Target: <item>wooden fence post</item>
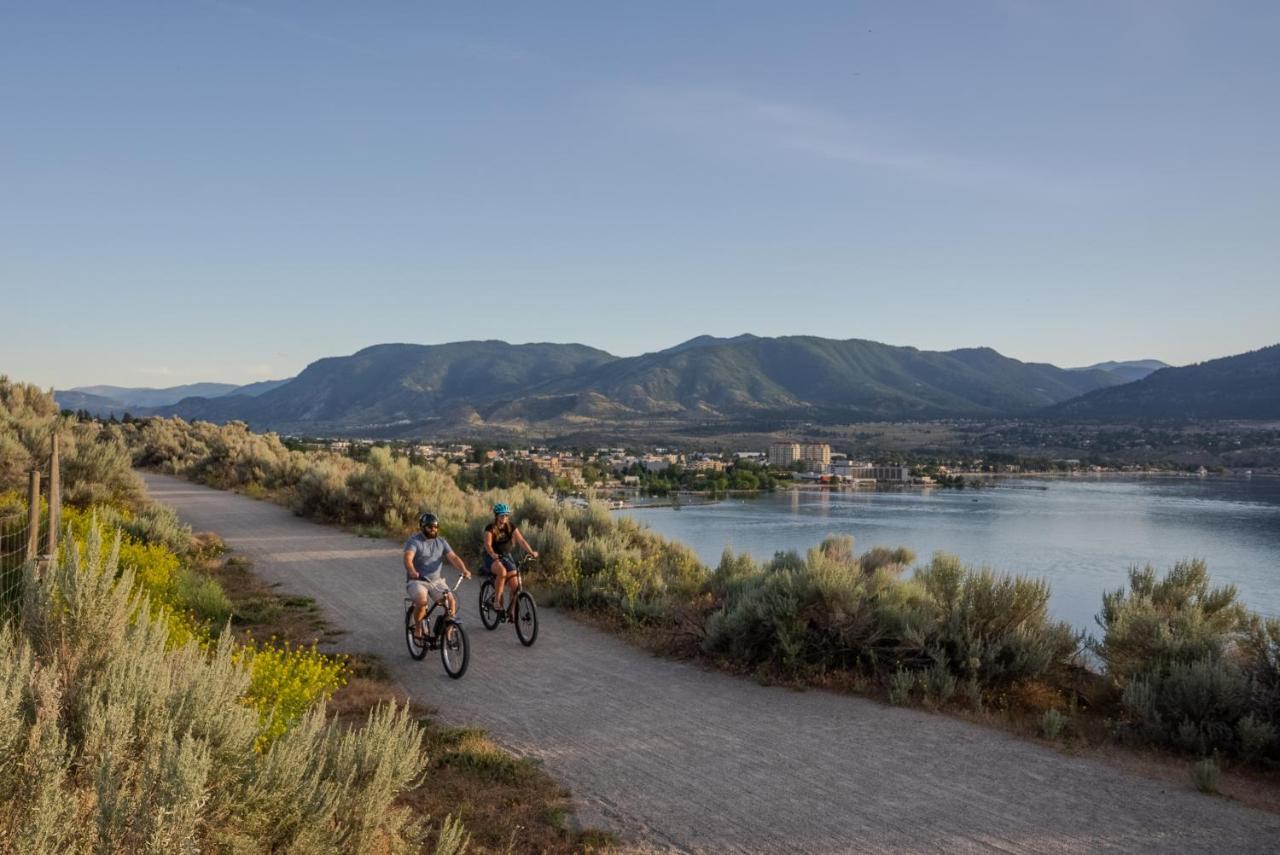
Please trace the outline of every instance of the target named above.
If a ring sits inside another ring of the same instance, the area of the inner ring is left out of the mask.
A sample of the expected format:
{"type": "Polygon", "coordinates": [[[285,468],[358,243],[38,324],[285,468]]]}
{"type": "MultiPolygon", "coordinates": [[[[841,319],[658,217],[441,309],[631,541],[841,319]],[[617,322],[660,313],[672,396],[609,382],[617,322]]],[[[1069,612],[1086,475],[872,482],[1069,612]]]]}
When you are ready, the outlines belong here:
{"type": "Polygon", "coordinates": [[[40,473],[38,469],[34,469],[30,472],[29,489],[28,540],[26,554],[26,561],[33,561],[38,557],[40,512],[39,502],[40,498],[40,473]]]}
{"type": "Polygon", "coordinates": [[[61,508],[59,454],[59,441],[56,431],[52,438],[52,449],[50,463],[49,502],[48,556],[51,561],[57,561],[58,534],[61,508]]]}

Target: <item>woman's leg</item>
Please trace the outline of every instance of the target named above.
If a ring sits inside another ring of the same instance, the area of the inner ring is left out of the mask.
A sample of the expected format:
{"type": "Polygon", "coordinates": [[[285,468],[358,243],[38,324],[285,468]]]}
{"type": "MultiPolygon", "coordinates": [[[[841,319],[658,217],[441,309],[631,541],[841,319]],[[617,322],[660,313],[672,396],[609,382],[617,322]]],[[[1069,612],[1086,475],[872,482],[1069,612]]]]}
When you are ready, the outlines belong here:
{"type": "Polygon", "coordinates": [[[510,601],[509,610],[514,613],[517,595],[520,587],[520,578],[513,558],[509,555],[503,555],[500,564],[507,569],[506,577],[508,586],[510,591],[509,598],[510,601]]]}

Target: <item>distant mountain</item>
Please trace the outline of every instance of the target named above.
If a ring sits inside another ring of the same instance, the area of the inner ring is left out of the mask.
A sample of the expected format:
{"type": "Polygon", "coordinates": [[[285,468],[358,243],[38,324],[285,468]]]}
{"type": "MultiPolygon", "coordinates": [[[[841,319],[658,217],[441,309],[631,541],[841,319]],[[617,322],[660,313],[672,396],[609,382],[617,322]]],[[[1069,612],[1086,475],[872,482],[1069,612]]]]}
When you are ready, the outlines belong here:
{"type": "Polygon", "coordinates": [[[275,380],[261,381],[237,387],[222,396],[240,395],[254,397],[279,387],[291,381],[293,377],[280,380],[275,380]]]}
{"type": "Polygon", "coordinates": [[[1170,366],[1162,361],[1153,359],[1145,359],[1119,362],[1115,361],[1109,361],[1082,368],[1071,370],[1086,371],[1100,370],[1111,373],[1121,378],[1126,382],[1133,382],[1142,379],[1156,371],[1170,366]]]}
{"type": "Polygon", "coordinates": [[[89,393],[76,391],[55,391],[54,395],[56,404],[62,409],[79,411],[84,410],[96,416],[107,417],[113,413],[119,416],[124,414],[130,407],[119,400],[89,393]]]}
{"type": "Polygon", "coordinates": [[[1046,409],[1043,414],[1050,418],[1133,421],[1151,419],[1155,420],[1280,419],[1280,343],[1266,348],[1184,367],[1161,369],[1134,383],[1096,391],[1046,409]]]}
{"type": "Polygon", "coordinates": [[[589,405],[598,408],[604,400],[637,416],[660,415],[691,418],[759,417],[768,414],[829,420],[883,418],[893,419],[1001,415],[1026,412],[1120,381],[1106,372],[1072,372],[1049,365],[1021,363],[987,348],[932,352],[856,339],[843,341],[804,336],[767,338],[751,337],[717,341],[696,340],[665,351],[603,364],[587,374],[551,384],[540,390],[547,393],[593,395],[589,405]]]}
{"type": "Polygon", "coordinates": [[[132,388],[104,385],[76,387],[68,391],[88,394],[112,401],[128,407],[156,407],[175,403],[183,398],[196,396],[205,397],[214,397],[230,393],[237,388],[234,384],[214,383],[197,383],[165,388],[132,388]]]}
{"type": "Polygon", "coordinates": [[[240,395],[215,398],[191,398],[155,411],[214,421],[243,419],[256,428],[295,432],[364,432],[418,423],[469,422],[477,417],[476,408],[522,396],[530,389],[618,358],[603,351],[577,344],[536,344],[512,345],[498,341],[473,341],[436,345],[388,344],[373,346],[346,357],[325,358],[313,363],[290,382],[252,398],[240,395]]]}
{"type": "Polygon", "coordinates": [[[373,346],[353,355],[319,360],[291,381],[253,399],[241,395],[187,399],[154,412],[217,421],[242,418],[255,428],[297,433],[372,433],[400,435],[459,428],[520,430],[535,426],[547,430],[667,421],[731,424],[779,418],[821,421],[1001,416],[1027,413],[1122,381],[1106,371],[1070,371],[1050,365],[1021,363],[987,348],[931,352],[861,340],[841,341],[811,337],[762,338],[748,335],[725,339],[700,337],[663,351],[625,359],[574,343],[514,345],[493,341],[428,346],[399,344],[373,346]]]}
{"type": "Polygon", "coordinates": [[[692,349],[758,340],[758,337],[751,334],[743,334],[732,338],[725,338],[706,335],[698,336],[660,352],[670,354],[692,349]]]}
{"type": "Polygon", "coordinates": [[[197,383],[165,388],[135,388],[104,385],[77,387],[64,391],[55,391],[55,399],[61,408],[76,410],[84,409],[94,414],[109,415],[112,411],[118,415],[130,410],[137,411],[175,404],[183,399],[192,397],[213,398],[235,395],[255,396],[286,383],[287,380],[262,381],[242,386],[220,383],[197,383]]]}

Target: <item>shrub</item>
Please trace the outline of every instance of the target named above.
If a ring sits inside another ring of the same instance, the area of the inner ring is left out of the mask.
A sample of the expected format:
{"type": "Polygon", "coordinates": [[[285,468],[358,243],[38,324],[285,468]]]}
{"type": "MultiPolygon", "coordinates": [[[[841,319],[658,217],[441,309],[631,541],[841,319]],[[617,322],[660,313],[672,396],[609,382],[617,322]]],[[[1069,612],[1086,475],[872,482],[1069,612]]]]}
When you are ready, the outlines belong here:
{"type": "Polygon", "coordinates": [[[923,683],[925,695],[931,705],[940,706],[946,704],[954,696],[957,685],[957,679],[943,659],[937,658],[934,663],[923,675],[923,683]]]}
{"type": "Polygon", "coordinates": [[[1217,661],[1230,646],[1243,637],[1247,612],[1236,602],[1236,592],[1233,585],[1210,589],[1207,568],[1201,560],[1179,562],[1159,581],[1152,567],[1130,569],[1130,588],[1104,593],[1102,611],[1096,618],[1105,635],[1094,647],[1109,676],[1120,686],[1133,676],[1164,668],[1173,663],[1187,663],[1208,658],[1217,661]]]}
{"type": "Polygon", "coordinates": [[[1121,703],[1126,716],[1120,727],[1124,736],[1202,754],[1212,752],[1244,756],[1257,762],[1274,756],[1279,678],[1278,671],[1280,624],[1270,626],[1238,605],[1233,586],[1211,588],[1204,561],[1178,562],[1161,580],[1151,568],[1130,570],[1130,588],[1107,593],[1098,621],[1105,634],[1095,646],[1111,681],[1121,688],[1121,703]]]}
{"type": "Polygon", "coordinates": [[[926,596],[921,604],[932,639],[931,644],[941,655],[951,671],[961,677],[973,677],[985,686],[1005,685],[1067,667],[1078,651],[1080,640],[1067,623],[1050,620],[1048,613],[1049,588],[1046,582],[1013,576],[999,576],[988,570],[967,570],[956,557],[938,552],[928,566],[917,571],[912,582],[922,588],[926,596]]]}
{"type": "Polygon", "coordinates": [[[899,667],[890,677],[888,681],[888,695],[890,702],[895,705],[907,705],[910,701],[911,692],[916,684],[916,678],[914,673],[903,668],[899,667]]]}
{"type": "Polygon", "coordinates": [[[216,580],[186,567],[180,567],[174,579],[173,586],[176,601],[192,612],[197,619],[217,630],[224,626],[231,617],[233,610],[232,603],[216,580]]]}
{"type": "Polygon", "coordinates": [[[1039,720],[1039,728],[1041,735],[1050,740],[1056,740],[1065,729],[1069,719],[1062,713],[1056,709],[1052,708],[1044,711],[1039,720]]]}
{"type": "Polygon", "coordinates": [[[179,556],[187,554],[192,548],[192,531],[189,525],[181,522],[175,511],[164,505],[152,505],[132,516],[121,520],[120,525],[126,533],[145,543],[161,545],[179,556]]]}
{"type": "Polygon", "coordinates": [[[60,433],[63,439],[61,463],[63,498],[67,504],[85,506],[96,503],[110,504],[122,507],[130,507],[139,504],[143,495],[142,481],[132,470],[132,457],[118,428],[104,427],[92,422],[75,424],[60,433]]]}
{"type": "Polygon", "coordinates": [[[322,455],[313,461],[296,483],[293,493],[293,507],[298,514],[341,523],[355,518],[354,504],[347,490],[347,480],[358,464],[350,460],[330,455],[322,455]]]}
{"type": "Polygon", "coordinates": [[[105,548],[96,530],[41,575],[27,577],[21,621],[0,628],[0,838],[11,851],[370,851],[407,851],[421,839],[423,830],[407,809],[393,807],[394,796],[416,781],[425,767],[420,730],[401,707],[380,707],[363,728],[350,730],[326,723],[322,706],[312,707],[297,724],[260,752],[258,713],[239,702],[251,683],[251,674],[238,663],[228,636],[206,650],[193,643],[168,647],[166,627],[149,616],[130,569],[117,567],[117,547],[105,548]]]}
{"type": "Polygon", "coordinates": [[[1236,725],[1248,709],[1249,688],[1247,675],[1233,664],[1206,658],[1187,664],[1173,664],[1163,671],[1134,678],[1125,687],[1121,701],[1136,730],[1145,740],[1163,744],[1171,744],[1190,752],[1202,754],[1212,751],[1233,752],[1236,746],[1236,725]]]}
{"type": "Polygon", "coordinates": [[[1218,792],[1220,770],[1215,758],[1204,758],[1193,764],[1191,768],[1191,775],[1193,783],[1200,792],[1211,794],[1218,792]]]}

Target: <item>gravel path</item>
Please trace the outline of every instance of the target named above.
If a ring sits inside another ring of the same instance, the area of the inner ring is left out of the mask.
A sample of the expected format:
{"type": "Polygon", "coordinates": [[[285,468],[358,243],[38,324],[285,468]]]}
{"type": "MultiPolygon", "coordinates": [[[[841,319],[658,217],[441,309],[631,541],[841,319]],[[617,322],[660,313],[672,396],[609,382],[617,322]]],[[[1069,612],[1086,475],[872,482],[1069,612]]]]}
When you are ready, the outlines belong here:
{"type": "Polygon", "coordinates": [[[355,536],[297,518],[279,506],[148,473],[146,482],[154,499],[175,508],[195,529],[215,531],[263,577],[291,594],[313,596],[334,626],[347,630],[338,647],[381,655],[404,687],[452,724],[481,726],[513,753],[540,758],[548,772],[573,790],[580,822],[616,831],[644,850],[692,852],[1146,852],[1275,852],[1280,850],[1280,817],[1127,773],[952,718],[819,691],[794,692],[651,656],[553,610],[542,608],[540,636],[533,649],[522,648],[509,624],[487,633],[474,615],[478,583],[464,581],[460,594],[471,643],[471,668],[460,681],[448,680],[436,655],[414,663],[405,652],[402,628],[403,575],[398,544],[355,536]]]}

